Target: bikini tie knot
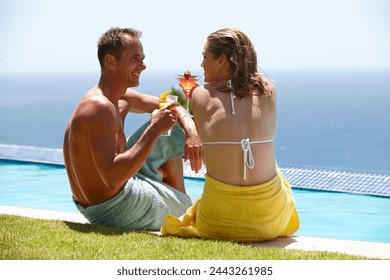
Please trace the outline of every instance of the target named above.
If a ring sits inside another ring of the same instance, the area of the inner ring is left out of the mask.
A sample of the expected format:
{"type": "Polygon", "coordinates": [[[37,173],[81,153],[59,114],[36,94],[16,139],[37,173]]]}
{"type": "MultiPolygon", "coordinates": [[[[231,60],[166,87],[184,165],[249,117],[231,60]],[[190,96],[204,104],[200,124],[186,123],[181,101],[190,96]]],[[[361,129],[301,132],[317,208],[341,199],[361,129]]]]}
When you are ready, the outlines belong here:
{"type": "Polygon", "coordinates": [[[244,165],[244,173],[243,177],[246,181],[246,174],[247,172],[246,167],[253,169],[255,165],[254,159],[253,156],[251,149],[250,142],[249,138],[245,139],[242,139],[241,142],[241,146],[243,150],[244,159],[243,157],[244,165]]]}

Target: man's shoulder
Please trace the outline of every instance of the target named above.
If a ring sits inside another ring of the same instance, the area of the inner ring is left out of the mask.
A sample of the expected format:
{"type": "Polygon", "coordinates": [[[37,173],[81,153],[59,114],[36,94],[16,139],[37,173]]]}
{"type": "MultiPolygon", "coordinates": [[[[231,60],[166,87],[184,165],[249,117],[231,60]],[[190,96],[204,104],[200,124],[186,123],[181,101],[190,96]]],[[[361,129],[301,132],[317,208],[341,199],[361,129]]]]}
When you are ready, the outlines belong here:
{"type": "Polygon", "coordinates": [[[114,104],[107,98],[105,96],[94,93],[87,93],[82,99],[79,103],[76,108],[74,117],[77,119],[84,119],[104,118],[116,114],[116,110],[114,104]]]}

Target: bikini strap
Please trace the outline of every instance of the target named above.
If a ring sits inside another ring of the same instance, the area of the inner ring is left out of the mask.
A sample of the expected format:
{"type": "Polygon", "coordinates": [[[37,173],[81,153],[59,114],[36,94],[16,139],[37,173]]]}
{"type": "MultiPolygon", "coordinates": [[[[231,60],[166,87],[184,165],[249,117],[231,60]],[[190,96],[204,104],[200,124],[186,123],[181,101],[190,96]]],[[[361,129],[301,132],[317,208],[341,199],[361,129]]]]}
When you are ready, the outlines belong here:
{"type": "Polygon", "coordinates": [[[227,82],[227,86],[230,90],[230,95],[232,110],[232,114],[235,115],[234,100],[236,96],[234,94],[231,80],[229,79],[227,82]]]}

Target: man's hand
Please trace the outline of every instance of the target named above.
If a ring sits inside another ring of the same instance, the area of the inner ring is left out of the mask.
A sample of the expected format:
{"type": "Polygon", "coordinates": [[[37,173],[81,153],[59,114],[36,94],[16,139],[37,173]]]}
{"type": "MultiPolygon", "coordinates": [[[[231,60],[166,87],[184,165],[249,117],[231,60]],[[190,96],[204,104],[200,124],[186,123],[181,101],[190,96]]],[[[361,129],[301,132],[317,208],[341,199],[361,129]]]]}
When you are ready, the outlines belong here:
{"type": "Polygon", "coordinates": [[[193,134],[187,134],[184,149],[184,161],[190,160],[190,164],[192,171],[196,172],[197,173],[201,170],[203,161],[203,150],[201,141],[197,133],[193,134]]]}
{"type": "Polygon", "coordinates": [[[157,129],[161,131],[161,134],[166,132],[172,128],[177,121],[178,114],[174,108],[180,104],[176,103],[172,103],[157,110],[157,109],[152,112],[151,119],[151,125],[154,125],[157,129]]]}

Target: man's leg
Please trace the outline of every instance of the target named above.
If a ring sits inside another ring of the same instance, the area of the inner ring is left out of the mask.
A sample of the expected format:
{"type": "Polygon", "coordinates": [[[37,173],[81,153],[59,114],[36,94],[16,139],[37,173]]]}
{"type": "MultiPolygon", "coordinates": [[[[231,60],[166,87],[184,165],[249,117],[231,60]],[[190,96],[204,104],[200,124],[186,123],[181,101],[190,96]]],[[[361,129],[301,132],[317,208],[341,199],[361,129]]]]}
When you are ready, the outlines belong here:
{"type": "Polygon", "coordinates": [[[161,168],[166,172],[166,176],[167,177],[163,178],[163,182],[180,191],[184,193],[186,193],[185,187],[184,184],[183,169],[183,165],[182,158],[177,158],[172,160],[168,161],[161,166],[161,168]]]}
{"type": "MultiPolygon", "coordinates": [[[[163,182],[184,193],[185,193],[183,174],[182,156],[184,155],[184,146],[185,136],[181,127],[177,123],[172,129],[170,137],[160,136],[144,164],[139,171],[143,175],[156,181],[163,182]],[[165,180],[162,173],[159,169],[160,166],[167,174],[165,180]]],[[[130,136],[127,141],[127,148],[132,147],[142,134],[145,129],[149,124],[148,122],[130,136]]]]}

